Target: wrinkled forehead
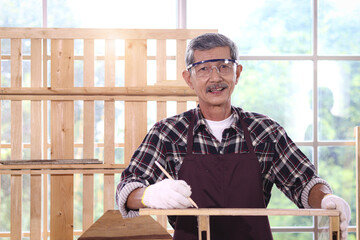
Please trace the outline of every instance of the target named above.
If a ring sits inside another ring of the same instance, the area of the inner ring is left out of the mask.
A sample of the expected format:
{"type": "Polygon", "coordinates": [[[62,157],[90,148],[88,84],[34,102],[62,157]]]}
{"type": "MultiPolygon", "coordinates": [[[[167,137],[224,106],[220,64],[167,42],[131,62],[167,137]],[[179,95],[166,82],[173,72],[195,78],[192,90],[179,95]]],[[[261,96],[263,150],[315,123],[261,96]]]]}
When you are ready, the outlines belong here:
{"type": "Polygon", "coordinates": [[[194,53],[194,63],[206,60],[215,59],[229,59],[231,58],[230,49],[227,45],[226,47],[218,47],[207,50],[195,50],[194,53]]]}

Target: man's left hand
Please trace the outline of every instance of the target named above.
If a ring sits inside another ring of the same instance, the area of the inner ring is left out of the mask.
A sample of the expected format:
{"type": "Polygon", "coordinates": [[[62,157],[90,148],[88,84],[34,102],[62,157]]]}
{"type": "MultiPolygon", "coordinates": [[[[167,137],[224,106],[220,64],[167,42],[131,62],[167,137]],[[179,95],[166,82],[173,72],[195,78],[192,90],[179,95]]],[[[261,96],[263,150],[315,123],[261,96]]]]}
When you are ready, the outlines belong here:
{"type": "Polygon", "coordinates": [[[331,194],[329,194],[324,197],[321,202],[321,208],[324,209],[335,209],[340,211],[340,222],[341,240],[346,240],[347,238],[347,230],[349,223],[351,219],[351,212],[349,204],[343,199],[335,195],[331,194]]]}

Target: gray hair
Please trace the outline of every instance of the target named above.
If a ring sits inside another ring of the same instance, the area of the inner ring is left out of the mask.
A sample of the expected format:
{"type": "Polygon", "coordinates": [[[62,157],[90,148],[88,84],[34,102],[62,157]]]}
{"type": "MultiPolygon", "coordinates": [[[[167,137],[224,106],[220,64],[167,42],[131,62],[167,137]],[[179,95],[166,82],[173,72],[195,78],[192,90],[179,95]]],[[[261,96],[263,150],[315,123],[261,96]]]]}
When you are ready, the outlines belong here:
{"type": "Polygon", "coordinates": [[[193,63],[194,63],[194,51],[197,50],[203,51],[205,50],[209,50],[218,47],[224,47],[228,46],[230,49],[230,53],[231,59],[238,60],[238,49],[236,45],[232,40],[225,36],[221,34],[217,33],[206,33],[204,34],[199,36],[191,40],[188,45],[186,51],[186,55],[185,60],[186,66],[188,66],[193,63]]]}

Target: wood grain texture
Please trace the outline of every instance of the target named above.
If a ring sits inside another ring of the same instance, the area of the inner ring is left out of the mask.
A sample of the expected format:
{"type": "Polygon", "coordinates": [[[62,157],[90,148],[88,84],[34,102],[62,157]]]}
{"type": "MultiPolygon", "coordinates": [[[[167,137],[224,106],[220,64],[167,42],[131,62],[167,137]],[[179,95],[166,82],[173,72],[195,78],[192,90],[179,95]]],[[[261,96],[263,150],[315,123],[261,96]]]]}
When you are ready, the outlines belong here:
{"type": "MultiPolygon", "coordinates": [[[[73,190],[74,186],[72,174],[57,175],[51,175],[50,224],[50,239],[73,239],[73,190]]],[[[74,155],[74,101],[51,101],[51,159],[72,159],[74,155]]],[[[74,40],[51,40],[51,83],[52,87],[74,87],[74,40]]]]}
{"type": "MultiPolygon", "coordinates": [[[[42,188],[41,190],[42,179],[41,174],[32,174],[30,177],[30,236],[31,240],[41,240],[41,206],[42,188]]],[[[31,101],[31,159],[42,159],[42,130],[43,128],[41,118],[42,108],[40,100],[31,101]]],[[[31,87],[42,87],[42,43],[41,39],[31,39],[31,87]]]]}
{"type": "MultiPolygon", "coordinates": [[[[84,131],[83,140],[84,145],[83,148],[84,154],[84,158],[94,158],[95,124],[95,106],[94,101],[88,100],[84,100],[84,122],[83,133],[84,131]]],[[[90,173],[85,173],[87,174],[83,174],[83,220],[82,227],[83,231],[87,230],[93,223],[94,217],[94,175],[90,173]]],[[[86,39],[84,42],[84,87],[94,87],[94,67],[95,63],[94,48],[94,40],[90,39],[86,39]]]]}
{"type": "Polygon", "coordinates": [[[167,233],[165,229],[160,226],[161,225],[149,216],[142,216],[140,217],[123,219],[119,211],[117,210],[109,210],[100,218],[85,232],[80,236],[79,240],[88,240],[92,239],[105,240],[116,239],[123,240],[121,239],[142,240],[149,240],[172,239],[171,235],[167,233]]]}

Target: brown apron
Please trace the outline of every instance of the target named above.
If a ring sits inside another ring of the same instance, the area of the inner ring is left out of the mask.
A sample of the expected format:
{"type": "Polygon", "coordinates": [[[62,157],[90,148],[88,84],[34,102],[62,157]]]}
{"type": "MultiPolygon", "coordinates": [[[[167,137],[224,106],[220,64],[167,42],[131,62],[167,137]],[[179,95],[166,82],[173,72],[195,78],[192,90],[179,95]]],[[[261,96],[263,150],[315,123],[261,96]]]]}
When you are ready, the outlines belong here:
{"type": "MultiPolygon", "coordinates": [[[[192,153],[193,143],[193,130],[195,117],[193,115],[189,128],[187,148],[187,152],[179,172],[179,179],[183,179],[191,186],[192,192],[191,198],[195,201],[200,208],[265,208],[265,204],[262,187],[261,168],[253,148],[248,130],[244,120],[240,119],[249,153],[211,154],[207,155],[195,154],[192,153]]],[[[272,236],[267,216],[214,216],[210,218],[210,226],[211,240],[242,240],[272,240],[272,236]]],[[[197,218],[193,216],[177,216],[174,237],[175,240],[198,240],[197,218]]]]}

